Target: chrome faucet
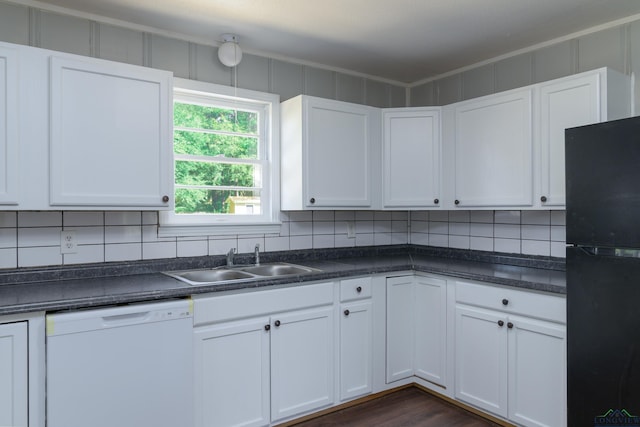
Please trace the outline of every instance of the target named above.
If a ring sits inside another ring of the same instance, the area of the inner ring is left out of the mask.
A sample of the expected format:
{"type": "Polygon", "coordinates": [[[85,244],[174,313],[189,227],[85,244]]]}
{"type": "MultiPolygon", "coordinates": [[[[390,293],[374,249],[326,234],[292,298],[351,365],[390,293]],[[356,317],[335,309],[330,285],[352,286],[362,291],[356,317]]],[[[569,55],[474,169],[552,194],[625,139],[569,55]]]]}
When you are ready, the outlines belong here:
{"type": "Polygon", "coordinates": [[[260,243],[256,244],[254,252],[255,252],[255,265],[258,266],[260,265],[260,253],[259,255],[260,243]]]}
{"type": "Polygon", "coordinates": [[[234,264],[234,256],[236,252],[236,250],[235,248],[231,248],[227,254],[227,265],[229,266],[233,266],[234,264]]]}

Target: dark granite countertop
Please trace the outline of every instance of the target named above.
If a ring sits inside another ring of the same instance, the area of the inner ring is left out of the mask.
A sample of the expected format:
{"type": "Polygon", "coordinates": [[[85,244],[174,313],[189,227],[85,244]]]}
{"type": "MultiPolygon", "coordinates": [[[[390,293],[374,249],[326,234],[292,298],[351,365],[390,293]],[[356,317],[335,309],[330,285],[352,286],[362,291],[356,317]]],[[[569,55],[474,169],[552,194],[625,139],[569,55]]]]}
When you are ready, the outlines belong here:
{"type": "MultiPolygon", "coordinates": [[[[432,273],[531,290],[566,294],[564,264],[563,259],[498,255],[494,253],[432,248],[409,245],[395,245],[383,247],[298,251],[262,254],[263,263],[285,261],[316,268],[322,272],[301,275],[209,285],[192,286],[160,273],[160,271],[218,267],[224,263],[224,257],[208,257],[101,264],[67,267],[10,270],[0,272],[0,315],[38,311],[55,311],[189,296],[199,294],[249,288],[264,288],[276,285],[338,279],[347,277],[412,270],[420,272],[432,273]]],[[[237,261],[249,263],[253,260],[249,254],[240,255],[237,261]]]]}

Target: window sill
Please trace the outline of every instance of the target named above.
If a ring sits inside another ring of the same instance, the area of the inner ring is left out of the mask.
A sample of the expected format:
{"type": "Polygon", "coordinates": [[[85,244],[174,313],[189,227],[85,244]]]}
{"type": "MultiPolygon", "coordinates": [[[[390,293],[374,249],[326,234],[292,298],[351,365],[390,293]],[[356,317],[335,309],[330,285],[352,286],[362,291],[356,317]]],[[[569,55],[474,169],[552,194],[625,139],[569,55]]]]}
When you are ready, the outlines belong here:
{"type": "Polygon", "coordinates": [[[183,237],[198,236],[221,235],[248,235],[271,234],[279,234],[281,229],[281,222],[275,222],[273,223],[247,224],[204,225],[206,224],[190,225],[160,225],[158,229],[158,237],[183,237]]]}

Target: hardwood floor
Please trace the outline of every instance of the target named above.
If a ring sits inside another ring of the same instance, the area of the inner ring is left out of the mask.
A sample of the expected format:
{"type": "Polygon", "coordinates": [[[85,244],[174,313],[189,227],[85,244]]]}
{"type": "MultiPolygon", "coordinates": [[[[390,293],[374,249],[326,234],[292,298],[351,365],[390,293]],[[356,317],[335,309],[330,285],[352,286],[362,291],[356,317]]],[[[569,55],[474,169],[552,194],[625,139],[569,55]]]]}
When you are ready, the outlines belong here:
{"type": "Polygon", "coordinates": [[[344,409],[310,420],[295,424],[296,427],[329,427],[334,426],[349,427],[487,427],[500,426],[434,396],[415,387],[410,387],[352,407],[344,409]]]}

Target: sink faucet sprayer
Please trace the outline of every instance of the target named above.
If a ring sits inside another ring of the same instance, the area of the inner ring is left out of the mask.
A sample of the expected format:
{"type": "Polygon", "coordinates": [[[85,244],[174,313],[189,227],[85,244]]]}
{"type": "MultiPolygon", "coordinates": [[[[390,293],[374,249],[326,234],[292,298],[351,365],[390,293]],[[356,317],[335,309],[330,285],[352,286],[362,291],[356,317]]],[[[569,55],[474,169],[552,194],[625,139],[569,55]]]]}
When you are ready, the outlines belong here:
{"type": "Polygon", "coordinates": [[[229,266],[233,266],[234,264],[234,256],[236,252],[236,250],[235,248],[231,248],[227,254],[227,265],[229,266]]]}
{"type": "Polygon", "coordinates": [[[259,252],[260,246],[258,242],[255,247],[255,265],[258,266],[260,265],[260,256],[259,252]]]}

